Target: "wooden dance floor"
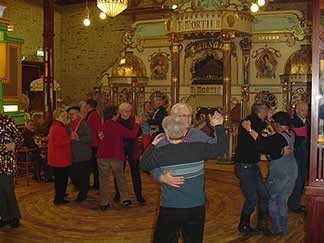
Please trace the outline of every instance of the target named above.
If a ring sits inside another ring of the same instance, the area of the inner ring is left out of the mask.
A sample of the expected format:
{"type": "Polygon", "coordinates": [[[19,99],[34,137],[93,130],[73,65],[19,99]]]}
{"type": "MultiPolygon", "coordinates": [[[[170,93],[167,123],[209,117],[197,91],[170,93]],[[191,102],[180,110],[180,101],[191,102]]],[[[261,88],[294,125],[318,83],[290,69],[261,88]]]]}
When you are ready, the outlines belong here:
{"type": "MultiPolygon", "coordinates": [[[[76,194],[70,184],[68,190],[68,196],[71,201],[68,205],[60,206],[54,206],[52,202],[53,198],[53,183],[41,184],[32,182],[30,186],[26,186],[25,180],[19,180],[16,190],[22,215],[21,226],[16,229],[0,229],[0,243],[42,243],[49,242],[58,243],[74,242],[83,243],[87,242],[110,243],[147,243],[151,242],[154,223],[156,219],[159,199],[159,185],[153,182],[149,175],[143,174],[143,187],[146,204],[141,206],[135,203],[134,196],[131,192],[132,208],[124,209],[117,204],[111,209],[104,212],[100,211],[98,205],[98,192],[90,191],[88,200],[80,204],[73,202],[76,194]]],[[[206,172],[207,209],[204,240],[205,243],[240,242],[262,243],[279,242],[290,242],[295,243],[304,241],[304,216],[292,213],[289,216],[289,235],[285,237],[270,238],[262,236],[256,236],[249,238],[240,235],[237,230],[237,226],[243,201],[238,182],[232,171],[232,165],[216,166],[208,161],[206,172]]],[[[132,192],[130,178],[128,174],[129,191],[132,192]]]]}

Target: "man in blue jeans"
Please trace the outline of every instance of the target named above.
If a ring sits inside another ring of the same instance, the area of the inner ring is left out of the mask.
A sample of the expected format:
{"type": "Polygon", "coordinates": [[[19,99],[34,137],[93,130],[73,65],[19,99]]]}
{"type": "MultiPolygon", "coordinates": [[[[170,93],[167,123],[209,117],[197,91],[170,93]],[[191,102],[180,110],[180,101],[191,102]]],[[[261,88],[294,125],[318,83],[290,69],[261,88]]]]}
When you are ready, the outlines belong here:
{"type": "MultiPolygon", "coordinates": [[[[245,200],[241,213],[239,226],[238,227],[239,232],[249,235],[252,235],[261,232],[266,235],[270,234],[266,222],[266,218],[268,214],[268,201],[269,197],[265,185],[262,180],[262,178],[258,164],[260,160],[260,153],[256,141],[250,136],[249,131],[245,130],[241,125],[238,132],[238,141],[235,156],[235,170],[236,174],[240,180],[240,188],[245,200]],[[256,229],[252,228],[250,224],[250,217],[258,205],[258,216],[256,229]]],[[[250,121],[252,129],[259,134],[267,127],[266,119],[270,110],[268,106],[264,104],[254,104],[252,107],[252,113],[244,119],[250,121]]]]}

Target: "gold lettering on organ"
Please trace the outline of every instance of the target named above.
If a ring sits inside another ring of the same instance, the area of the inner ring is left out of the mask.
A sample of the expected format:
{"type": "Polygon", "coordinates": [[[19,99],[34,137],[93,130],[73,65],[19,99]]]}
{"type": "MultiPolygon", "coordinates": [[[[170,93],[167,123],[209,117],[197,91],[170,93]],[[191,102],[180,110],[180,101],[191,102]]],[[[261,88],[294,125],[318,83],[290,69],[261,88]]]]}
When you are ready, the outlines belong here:
{"type": "Polygon", "coordinates": [[[204,18],[206,19],[197,19],[191,20],[193,19],[188,19],[178,20],[177,23],[177,32],[188,32],[200,30],[200,31],[207,30],[205,31],[212,30],[220,30],[221,28],[221,19],[219,18],[208,19],[204,18]]]}

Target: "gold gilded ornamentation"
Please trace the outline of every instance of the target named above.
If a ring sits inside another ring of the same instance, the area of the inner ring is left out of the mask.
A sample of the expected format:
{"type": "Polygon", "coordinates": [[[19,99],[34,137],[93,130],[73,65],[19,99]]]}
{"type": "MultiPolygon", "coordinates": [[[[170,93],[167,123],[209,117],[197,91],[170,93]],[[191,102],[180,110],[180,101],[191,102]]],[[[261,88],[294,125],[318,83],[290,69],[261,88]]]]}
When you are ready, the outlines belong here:
{"type": "Polygon", "coordinates": [[[150,63],[151,77],[152,80],[166,80],[169,68],[169,54],[164,52],[158,52],[152,54],[149,59],[150,63]]]}
{"type": "Polygon", "coordinates": [[[227,15],[226,20],[229,27],[233,27],[235,25],[236,19],[235,21],[235,16],[231,14],[229,15],[227,15]]]}
{"type": "Polygon", "coordinates": [[[191,33],[199,31],[204,32],[221,32],[222,29],[232,28],[237,25],[235,31],[242,32],[251,33],[251,25],[252,19],[250,13],[240,11],[236,10],[227,10],[205,10],[190,12],[188,11],[178,12],[171,17],[169,27],[169,32],[176,33],[191,33]]]}
{"type": "Polygon", "coordinates": [[[173,53],[178,53],[180,48],[179,49],[179,45],[172,45],[172,49],[171,49],[173,53]]]}
{"type": "Polygon", "coordinates": [[[144,63],[137,57],[131,52],[126,52],[125,56],[123,57],[113,66],[112,71],[112,77],[146,77],[146,71],[144,63]]]}
{"type": "Polygon", "coordinates": [[[255,100],[256,103],[261,103],[269,105],[271,108],[275,110],[277,106],[278,102],[278,101],[275,95],[269,91],[261,91],[256,95],[255,100]]]}
{"type": "Polygon", "coordinates": [[[249,85],[242,85],[241,88],[241,94],[243,102],[247,102],[249,100],[249,96],[250,92],[249,89],[249,85]]]}
{"type": "Polygon", "coordinates": [[[277,50],[273,48],[269,48],[265,47],[266,48],[261,48],[257,50],[253,53],[252,57],[256,59],[255,63],[257,71],[256,77],[259,78],[275,78],[276,76],[276,70],[278,62],[277,62],[276,58],[281,56],[280,52],[277,50]]]}
{"type": "Polygon", "coordinates": [[[286,63],[285,69],[285,73],[286,75],[290,74],[295,74],[304,75],[311,74],[311,68],[312,60],[311,47],[308,45],[302,45],[300,50],[297,51],[291,55],[288,59],[286,63]]]}
{"type": "Polygon", "coordinates": [[[225,42],[223,48],[224,51],[230,51],[231,47],[231,43],[225,42]]]}
{"type": "Polygon", "coordinates": [[[222,50],[223,48],[223,43],[221,39],[219,38],[215,38],[211,39],[208,39],[196,41],[192,42],[186,46],[185,51],[185,57],[193,56],[194,54],[202,51],[211,50],[222,50]]]}

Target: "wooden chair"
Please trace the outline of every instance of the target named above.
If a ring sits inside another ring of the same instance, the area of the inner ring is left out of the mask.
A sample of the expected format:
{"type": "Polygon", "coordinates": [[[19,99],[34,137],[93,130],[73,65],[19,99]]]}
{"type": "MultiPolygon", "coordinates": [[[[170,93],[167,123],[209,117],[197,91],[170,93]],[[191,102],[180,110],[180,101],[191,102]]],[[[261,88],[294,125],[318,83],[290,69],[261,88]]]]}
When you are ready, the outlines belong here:
{"type": "Polygon", "coordinates": [[[25,147],[19,147],[21,148],[17,148],[16,152],[17,166],[17,176],[20,176],[26,178],[27,187],[28,185],[29,187],[29,181],[33,171],[33,165],[34,161],[32,161],[32,153],[35,152],[35,149],[33,149],[25,147]]]}

